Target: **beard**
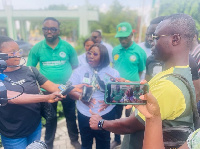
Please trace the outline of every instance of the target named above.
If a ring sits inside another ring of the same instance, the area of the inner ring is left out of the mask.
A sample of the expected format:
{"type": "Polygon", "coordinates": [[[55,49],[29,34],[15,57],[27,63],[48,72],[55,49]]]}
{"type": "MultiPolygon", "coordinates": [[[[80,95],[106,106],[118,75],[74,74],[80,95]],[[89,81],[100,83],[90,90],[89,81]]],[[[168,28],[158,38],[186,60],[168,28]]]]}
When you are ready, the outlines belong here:
{"type": "Polygon", "coordinates": [[[58,36],[47,37],[47,35],[45,35],[46,42],[47,41],[51,43],[55,41],[58,37],[58,36]]]}

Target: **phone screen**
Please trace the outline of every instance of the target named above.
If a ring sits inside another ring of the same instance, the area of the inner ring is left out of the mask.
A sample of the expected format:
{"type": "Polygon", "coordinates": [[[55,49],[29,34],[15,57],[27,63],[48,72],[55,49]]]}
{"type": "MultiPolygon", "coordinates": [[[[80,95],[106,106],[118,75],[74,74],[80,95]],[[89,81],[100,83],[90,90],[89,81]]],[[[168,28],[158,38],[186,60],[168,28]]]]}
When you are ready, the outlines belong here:
{"type": "Polygon", "coordinates": [[[83,88],[82,99],[81,100],[86,102],[90,102],[93,92],[93,88],[91,87],[84,86],[83,88]]]}
{"type": "Polygon", "coordinates": [[[141,100],[139,97],[142,95],[143,95],[148,92],[148,84],[142,84],[144,85],[139,84],[123,83],[115,82],[117,83],[110,83],[106,85],[106,90],[107,88],[105,95],[105,102],[108,104],[122,104],[126,105],[131,104],[146,104],[146,101],[141,100]]]}

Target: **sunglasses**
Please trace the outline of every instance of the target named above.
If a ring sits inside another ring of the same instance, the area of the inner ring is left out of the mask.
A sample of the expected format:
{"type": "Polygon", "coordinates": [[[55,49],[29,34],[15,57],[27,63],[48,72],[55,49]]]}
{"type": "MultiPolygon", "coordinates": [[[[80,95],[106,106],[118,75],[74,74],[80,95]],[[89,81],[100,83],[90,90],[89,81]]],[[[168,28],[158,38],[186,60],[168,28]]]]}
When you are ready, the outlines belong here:
{"type": "Polygon", "coordinates": [[[91,36],[95,39],[99,37],[97,36],[91,36]]]}

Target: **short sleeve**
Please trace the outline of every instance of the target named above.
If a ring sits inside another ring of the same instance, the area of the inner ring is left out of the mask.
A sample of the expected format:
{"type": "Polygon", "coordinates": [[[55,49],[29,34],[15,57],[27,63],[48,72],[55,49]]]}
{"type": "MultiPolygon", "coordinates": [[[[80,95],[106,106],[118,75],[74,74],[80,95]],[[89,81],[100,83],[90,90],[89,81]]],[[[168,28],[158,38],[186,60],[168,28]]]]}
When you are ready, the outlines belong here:
{"type": "Polygon", "coordinates": [[[36,67],[36,66],[39,61],[39,59],[37,58],[39,58],[36,53],[38,53],[36,51],[38,50],[36,48],[38,47],[33,47],[30,51],[28,56],[27,65],[28,66],[32,66],[36,67]]]}
{"type": "Polygon", "coordinates": [[[71,83],[72,81],[72,85],[76,85],[81,84],[81,79],[80,72],[81,72],[79,68],[80,68],[82,67],[78,67],[78,68],[74,70],[69,80],[71,83]]]}
{"type": "Polygon", "coordinates": [[[43,85],[48,79],[39,72],[35,67],[31,67],[32,70],[35,75],[37,82],[38,80],[39,85],[43,85]]]}
{"type": "Polygon", "coordinates": [[[78,64],[78,59],[77,54],[74,48],[70,45],[69,46],[70,50],[70,54],[69,58],[71,58],[69,60],[72,67],[77,67],[79,63],[78,64]]]}
{"type": "MultiPolygon", "coordinates": [[[[184,96],[179,88],[170,81],[168,80],[164,80],[159,82],[159,90],[158,88],[154,89],[155,88],[150,88],[151,92],[156,99],[157,99],[160,109],[161,115],[161,119],[164,120],[173,120],[178,117],[185,111],[186,107],[185,99],[184,96]]],[[[137,117],[139,121],[143,120],[144,122],[145,118],[140,112],[135,112],[137,117]]]]}

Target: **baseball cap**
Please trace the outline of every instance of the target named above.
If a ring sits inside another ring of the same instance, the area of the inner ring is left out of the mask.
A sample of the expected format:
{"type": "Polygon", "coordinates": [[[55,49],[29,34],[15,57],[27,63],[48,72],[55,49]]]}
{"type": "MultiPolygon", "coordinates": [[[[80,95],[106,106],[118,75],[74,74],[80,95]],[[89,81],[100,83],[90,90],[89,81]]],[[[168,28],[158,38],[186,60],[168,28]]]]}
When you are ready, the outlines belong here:
{"type": "Polygon", "coordinates": [[[123,23],[118,24],[116,30],[117,28],[117,34],[115,36],[116,38],[121,37],[127,37],[131,34],[132,30],[132,28],[130,24],[131,23],[125,22],[121,22],[123,23]]]}

